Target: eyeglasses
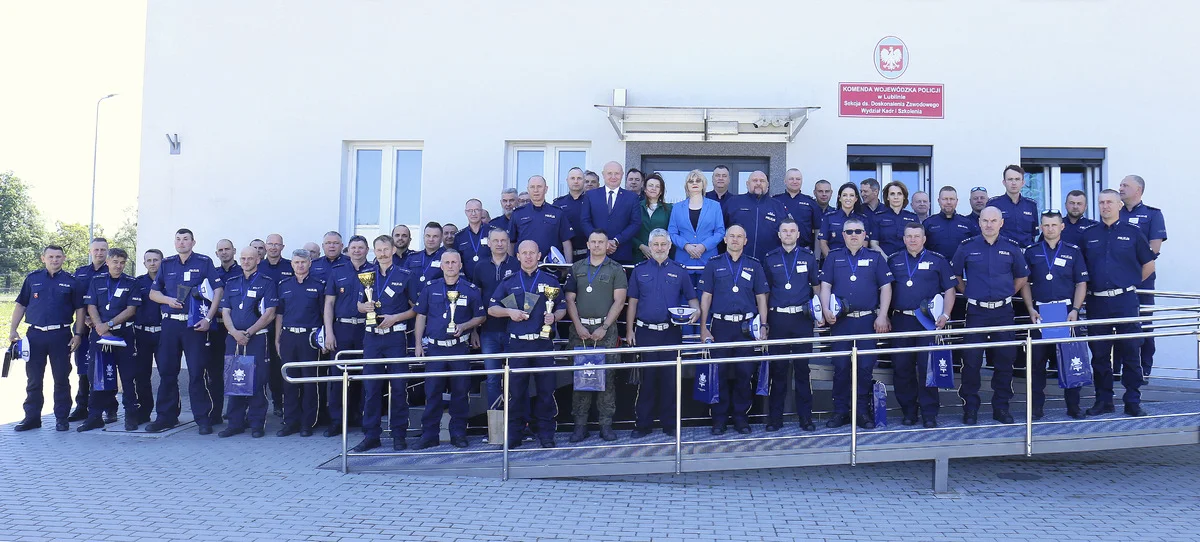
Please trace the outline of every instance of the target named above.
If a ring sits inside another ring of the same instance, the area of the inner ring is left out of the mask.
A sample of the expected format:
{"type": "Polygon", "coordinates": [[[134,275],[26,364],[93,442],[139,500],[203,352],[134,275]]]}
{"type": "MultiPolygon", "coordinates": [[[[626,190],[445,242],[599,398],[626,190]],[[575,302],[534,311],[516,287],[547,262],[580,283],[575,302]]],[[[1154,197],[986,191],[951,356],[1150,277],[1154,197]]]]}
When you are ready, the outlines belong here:
{"type": "Polygon", "coordinates": [[[1057,209],[1047,209],[1041,213],[1041,217],[1062,217],[1062,213],[1057,209]]]}
{"type": "Polygon", "coordinates": [[[860,235],[865,233],[865,229],[847,229],[842,231],[844,234],[855,235],[860,235]]]}
{"type": "Polygon", "coordinates": [[[977,186],[972,188],[971,188],[970,192],[973,193],[979,191],[986,192],[987,190],[986,188],[977,186]]]}

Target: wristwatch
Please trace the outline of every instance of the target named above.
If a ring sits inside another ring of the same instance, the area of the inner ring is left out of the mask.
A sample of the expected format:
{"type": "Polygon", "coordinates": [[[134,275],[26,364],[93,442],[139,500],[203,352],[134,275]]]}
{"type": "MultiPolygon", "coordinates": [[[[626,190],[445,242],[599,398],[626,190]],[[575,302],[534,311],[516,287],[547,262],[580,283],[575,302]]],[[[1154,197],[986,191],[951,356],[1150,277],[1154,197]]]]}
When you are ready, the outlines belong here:
{"type": "Polygon", "coordinates": [[[111,328],[114,326],[114,322],[111,320],[110,320],[106,322],[106,326],[111,328]]]}

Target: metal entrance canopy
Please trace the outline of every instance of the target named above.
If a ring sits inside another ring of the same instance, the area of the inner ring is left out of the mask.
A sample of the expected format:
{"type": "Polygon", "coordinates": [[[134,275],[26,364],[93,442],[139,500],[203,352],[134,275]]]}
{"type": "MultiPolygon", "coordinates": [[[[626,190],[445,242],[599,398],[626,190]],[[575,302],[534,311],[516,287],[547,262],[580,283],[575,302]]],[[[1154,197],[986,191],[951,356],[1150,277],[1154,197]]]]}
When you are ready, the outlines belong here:
{"type": "Polygon", "coordinates": [[[620,139],[624,141],[715,142],[745,142],[770,143],[791,142],[809,118],[810,112],[821,108],[816,106],[754,108],[734,107],[650,106],[594,105],[597,109],[605,113],[620,139]]]}

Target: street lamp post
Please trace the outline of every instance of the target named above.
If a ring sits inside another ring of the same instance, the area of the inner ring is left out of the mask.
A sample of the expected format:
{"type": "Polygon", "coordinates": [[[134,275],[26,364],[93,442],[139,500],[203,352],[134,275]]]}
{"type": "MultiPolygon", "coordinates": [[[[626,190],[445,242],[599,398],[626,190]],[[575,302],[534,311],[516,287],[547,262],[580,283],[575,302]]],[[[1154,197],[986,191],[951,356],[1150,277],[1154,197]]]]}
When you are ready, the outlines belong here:
{"type": "Polygon", "coordinates": [[[88,243],[94,238],[95,212],[96,186],[97,157],[98,147],[98,134],[99,110],[101,101],[118,95],[114,93],[105,96],[99,99],[96,104],[95,121],[94,146],[93,153],[93,168],[91,198],[91,209],[89,227],[89,234],[88,243]]]}

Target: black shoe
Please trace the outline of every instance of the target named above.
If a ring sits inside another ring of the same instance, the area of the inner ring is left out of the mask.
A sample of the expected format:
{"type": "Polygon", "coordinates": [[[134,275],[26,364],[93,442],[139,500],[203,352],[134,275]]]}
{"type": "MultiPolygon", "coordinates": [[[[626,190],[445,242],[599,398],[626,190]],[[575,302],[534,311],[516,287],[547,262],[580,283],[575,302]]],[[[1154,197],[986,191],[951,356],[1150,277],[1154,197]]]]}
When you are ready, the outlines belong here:
{"type": "Polygon", "coordinates": [[[602,440],[610,442],[618,440],[617,434],[612,430],[611,426],[604,426],[602,425],[600,429],[600,436],[602,440]]]}
{"type": "Polygon", "coordinates": [[[858,418],[858,427],[865,429],[874,429],[876,426],[872,418],[865,414],[860,414],[858,418]]]}
{"type": "Polygon", "coordinates": [[[409,449],[405,438],[401,437],[402,438],[393,438],[393,451],[403,451],[409,449]]]}
{"type": "Polygon", "coordinates": [[[1115,412],[1115,408],[1113,404],[1109,403],[1098,403],[1085,411],[1087,416],[1094,416],[1106,413],[1111,413],[1115,412]]]}
{"type": "Polygon", "coordinates": [[[299,432],[300,430],[297,426],[291,425],[285,425],[275,434],[279,437],[286,437],[299,432]]]}
{"type": "Polygon", "coordinates": [[[1141,417],[1149,414],[1138,404],[1126,404],[1124,408],[1124,413],[1130,416],[1135,417],[1141,417]]]}
{"type": "Polygon", "coordinates": [[[60,432],[64,432],[69,430],[69,426],[68,422],[64,421],[58,421],[55,426],[55,430],[60,432]]]}
{"type": "Polygon", "coordinates": [[[103,428],[105,424],[102,420],[90,418],[76,428],[77,432],[85,432],[90,430],[103,428]]]}
{"type": "Polygon", "coordinates": [[[719,425],[714,425],[710,431],[712,435],[722,435],[726,432],[727,428],[725,424],[719,425]]]}
{"type": "Polygon", "coordinates": [[[673,427],[668,428],[664,427],[662,430],[662,433],[669,436],[674,437],[676,434],[676,429],[673,427]]]}
{"type": "Polygon", "coordinates": [[[963,416],[963,424],[968,425],[975,425],[978,423],[977,418],[977,411],[964,411],[963,416]]]}
{"type": "Polygon", "coordinates": [[[145,428],[148,433],[159,433],[175,427],[176,423],[174,422],[167,422],[160,419],[150,423],[145,428]]]}
{"type": "Polygon", "coordinates": [[[313,431],[309,428],[303,428],[305,429],[301,429],[299,433],[301,437],[310,437],[313,435],[313,431]]]}
{"type": "Polygon", "coordinates": [[[636,428],[630,434],[631,438],[643,438],[649,435],[652,432],[648,429],[644,429],[636,428]]]}
{"type": "Polygon", "coordinates": [[[335,426],[331,426],[323,432],[323,437],[334,437],[342,435],[342,429],[340,425],[335,426]]]}
{"type": "Polygon", "coordinates": [[[1032,413],[1032,420],[1040,420],[1044,418],[1044,410],[1035,408],[1032,413]]]}
{"type": "Polygon", "coordinates": [[[752,431],[751,427],[747,424],[735,424],[735,430],[740,434],[750,434],[752,431]]]}
{"type": "Polygon", "coordinates": [[[139,424],[138,424],[136,419],[134,418],[127,417],[123,427],[127,431],[135,431],[139,428],[139,424]]]}
{"type": "Polygon", "coordinates": [[[782,424],[772,422],[765,425],[765,432],[774,432],[778,431],[782,428],[782,424]]]}
{"type": "Polygon", "coordinates": [[[139,413],[136,418],[136,422],[140,425],[141,424],[149,423],[152,419],[152,413],[144,413],[146,414],[139,413]]]}
{"type": "Polygon", "coordinates": [[[843,413],[839,414],[835,413],[826,424],[826,428],[838,428],[846,425],[850,423],[850,415],[847,413],[843,413]]]}
{"type": "Polygon", "coordinates": [[[456,437],[451,437],[450,442],[454,447],[461,448],[465,448],[469,447],[469,443],[466,436],[458,436],[456,437]]]}
{"type": "Polygon", "coordinates": [[[935,418],[928,418],[923,420],[923,428],[935,428],[939,426],[935,418]]]}
{"type": "Polygon", "coordinates": [[[362,453],[377,448],[381,446],[381,442],[379,438],[365,438],[349,450],[352,452],[357,453],[362,453]]]}
{"type": "Polygon", "coordinates": [[[238,428],[228,427],[217,433],[218,438],[227,438],[232,436],[241,434],[245,432],[245,428],[238,428]]]}
{"type": "Polygon", "coordinates": [[[1081,410],[1077,409],[1068,409],[1067,415],[1071,418],[1078,420],[1086,419],[1087,416],[1081,410]]]}
{"type": "Polygon", "coordinates": [[[512,449],[521,447],[524,441],[523,438],[517,437],[519,438],[514,438],[509,440],[508,447],[510,449],[512,449]]]}
{"type": "Polygon", "coordinates": [[[993,410],[993,419],[1001,423],[1006,424],[1010,424],[1014,423],[1014,418],[1008,410],[993,410]]]}
{"type": "Polygon", "coordinates": [[[412,445],[412,450],[421,450],[438,446],[440,443],[439,441],[419,440],[413,447],[412,445]]]}
{"type": "Polygon", "coordinates": [[[574,443],[580,442],[590,437],[590,433],[585,425],[581,424],[576,424],[575,428],[570,438],[569,437],[569,442],[574,443]]]}
{"type": "Polygon", "coordinates": [[[14,426],[14,431],[21,432],[41,428],[42,424],[40,420],[25,420],[20,422],[14,426]]]}
{"type": "Polygon", "coordinates": [[[800,418],[799,424],[801,429],[808,432],[815,431],[816,427],[812,420],[808,418],[800,418]]]}
{"type": "Polygon", "coordinates": [[[907,426],[912,426],[917,424],[917,418],[914,416],[910,417],[906,416],[902,418],[902,425],[907,426]]]}
{"type": "Polygon", "coordinates": [[[539,438],[541,447],[544,448],[555,448],[556,444],[555,440],[551,437],[543,437],[539,438]]]}
{"type": "Polygon", "coordinates": [[[81,421],[87,419],[88,415],[86,409],[81,407],[77,407],[68,415],[67,421],[70,422],[81,421]]]}
{"type": "Polygon", "coordinates": [[[209,435],[213,433],[213,429],[211,425],[203,425],[198,427],[198,433],[203,436],[209,435]]]}
{"type": "Polygon", "coordinates": [[[261,427],[255,428],[251,431],[252,438],[261,438],[265,436],[265,429],[261,427]]]}

